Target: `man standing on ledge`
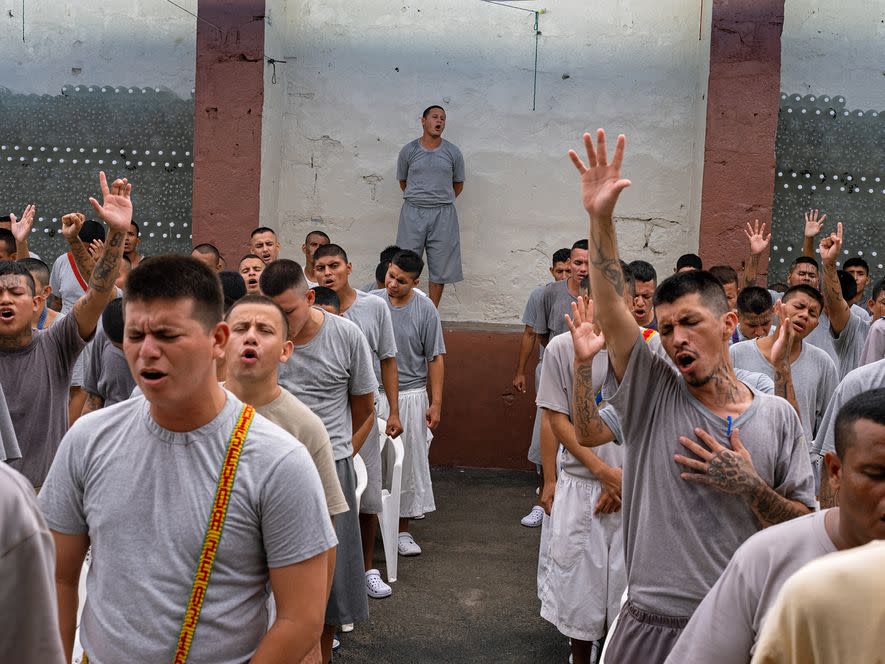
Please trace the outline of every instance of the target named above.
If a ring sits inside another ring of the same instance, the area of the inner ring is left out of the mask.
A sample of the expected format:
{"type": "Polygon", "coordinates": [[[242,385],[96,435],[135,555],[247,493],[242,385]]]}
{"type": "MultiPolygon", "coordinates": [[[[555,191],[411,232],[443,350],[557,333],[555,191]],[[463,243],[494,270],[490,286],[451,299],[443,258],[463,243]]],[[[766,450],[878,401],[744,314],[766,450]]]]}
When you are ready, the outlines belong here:
{"type": "Polygon", "coordinates": [[[464,159],[459,149],[441,137],[446,121],[446,113],[442,107],[434,105],[424,110],[421,121],[423,132],[422,136],[405,145],[400,151],[397,163],[397,173],[404,199],[399,222],[396,244],[403,249],[413,250],[421,256],[426,249],[429,271],[429,295],[435,306],[439,306],[445,284],[463,281],[458,220],[454,202],[463,189],[465,177],[464,159]]]}

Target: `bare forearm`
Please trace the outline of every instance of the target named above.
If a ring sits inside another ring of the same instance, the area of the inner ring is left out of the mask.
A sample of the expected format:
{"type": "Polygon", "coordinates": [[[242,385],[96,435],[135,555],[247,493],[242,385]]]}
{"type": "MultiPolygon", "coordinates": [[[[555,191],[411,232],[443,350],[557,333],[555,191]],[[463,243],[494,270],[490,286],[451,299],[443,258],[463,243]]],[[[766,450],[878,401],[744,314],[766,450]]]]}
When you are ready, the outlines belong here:
{"type": "Polygon", "coordinates": [[[558,448],[558,443],[550,421],[551,412],[542,408],[538,416],[541,417],[540,430],[539,439],[540,437],[541,461],[542,463],[544,482],[555,482],[557,477],[556,466],[556,459],[558,448]]]}
{"type": "Polygon", "coordinates": [[[820,509],[826,509],[838,506],[839,502],[837,493],[833,491],[829,481],[829,473],[826,463],[821,462],[821,481],[819,493],[820,509]]]}
{"type": "Polygon", "coordinates": [[[749,505],[760,525],[764,528],[778,524],[809,513],[811,509],[800,502],[788,499],[780,495],[769,486],[760,480],[755,491],[748,498],[749,505]]]}
{"type": "Polygon", "coordinates": [[[381,361],[381,380],[384,391],[388,401],[390,415],[399,416],[398,405],[398,372],[395,358],[387,358],[381,361]]]}
{"type": "Polygon", "coordinates": [[[774,374],[775,395],[783,398],[787,400],[801,418],[801,413],[798,404],[791,375],[791,371],[788,364],[774,367],[774,374]]]}
{"type": "Polygon", "coordinates": [[[60,582],[56,580],[59,625],[64,653],[67,661],[71,661],[76,632],[76,623],[78,603],[78,586],[60,582]]]}
{"type": "Polygon", "coordinates": [[[810,257],[814,258],[815,254],[814,249],[814,237],[804,236],[803,240],[802,253],[803,256],[810,257]]]}
{"type": "Polygon", "coordinates": [[[441,409],[443,396],[444,374],[444,360],[441,354],[428,363],[428,381],[431,403],[441,409]]]}
{"type": "Polygon", "coordinates": [[[581,445],[578,441],[575,428],[564,413],[550,412],[550,419],[551,426],[558,441],[591,472],[597,477],[602,477],[613,469],[606,464],[590,449],[581,445]]]}
{"type": "Polygon", "coordinates": [[[751,254],[749,258],[743,274],[743,280],[741,288],[751,287],[755,285],[760,261],[760,254],[751,254]]]}
{"type": "Polygon", "coordinates": [[[525,374],[526,367],[533,348],[535,343],[535,335],[530,326],[526,325],[521,338],[516,374],[521,375],[525,374]]]}
{"type": "Polygon", "coordinates": [[[454,182],[453,185],[453,189],[456,199],[462,192],[464,187],[464,183],[462,182],[454,182]]]}
{"type": "Polygon", "coordinates": [[[294,620],[278,617],[271,628],[262,639],[254,655],[250,660],[251,664],[298,664],[313,649],[319,640],[322,629],[322,621],[294,620]]]}
{"type": "Polygon", "coordinates": [[[823,295],[826,308],[830,317],[831,330],[837,334],[841,333],[842,329],[847,325],[850,312],[849,306],[843,297],[835,264],[827,261],[823,263],[823,295]]]}
{"type": "Polygon", "coordinates": [[[352,409],[352,427],[353,429],[352,444],[354,454],[358,453],[368,436],[372,428],[374,417],[374,411],[368,413],[363,409],[352,409]]]}
{"type": "Polygon", "coordinates": [[[95,259],[90,255],[83,242],[76,235],[73,239],[68,238],[68,243],[76,266],[84,279],[89,279],[96,265],[95,259]]]}
{"type": "Polygon", "coordinates": [[[29,243],[27,238],[20,240],[16,240],[16,260],[22,260],[30,257],[29,247],[29,243]]]}
{"type": "Polygon", "coordinates": [[[595,399],[596,395],[592,382],[592,364],[576,364],[574,368],[574,392],[572,410],[574,425],[573,429],[581,446],[595,446],[609,442],[613,439],[611,430],[600,417],[595,399]]]}
{"type": "Polygon", "coordinates": [[[89,392],[88,391],[86,397],[81,414],[83,415],[103,408],[104,404],[104,399],[99,395],[89,392]]]}
{"type": "Polygon", "coordinates": [[[105,295],[114,292],[116,279],[118,275],[120,263],[122,258],[125,234],[117,231],[111,230],[109,234],[103,251],[90,275],[89,282],[89,291],[105,295]]]}

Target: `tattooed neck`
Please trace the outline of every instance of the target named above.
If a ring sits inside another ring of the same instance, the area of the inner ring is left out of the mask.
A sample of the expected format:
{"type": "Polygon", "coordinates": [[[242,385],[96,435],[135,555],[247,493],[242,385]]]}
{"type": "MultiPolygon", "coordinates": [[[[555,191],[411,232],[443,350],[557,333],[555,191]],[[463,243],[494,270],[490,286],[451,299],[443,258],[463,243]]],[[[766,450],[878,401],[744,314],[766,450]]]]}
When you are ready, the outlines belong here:
{"type": "Polygon", "coordinates": [[[32,330],[28,329],[16,334],[0,336],[0,349],[5,349],[5,350],[21,348],[25,346],[31,341],[33,335],[32,330]]]}
{"type": "Polygon", "coordinates": [[[747,388],[738,380],[730,364],[718,364],[711,374],[700,384],[690,386],[699,398],[706,403],[716,408],[732,408],[742,402],[745,396],[747,388]]]}

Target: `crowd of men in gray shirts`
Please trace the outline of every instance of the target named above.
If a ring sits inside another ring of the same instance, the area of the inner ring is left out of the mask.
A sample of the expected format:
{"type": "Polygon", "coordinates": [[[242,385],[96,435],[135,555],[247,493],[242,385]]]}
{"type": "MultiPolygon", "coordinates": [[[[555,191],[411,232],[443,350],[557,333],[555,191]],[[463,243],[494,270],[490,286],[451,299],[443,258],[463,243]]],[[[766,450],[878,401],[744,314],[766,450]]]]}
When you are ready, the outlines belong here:
{"type": "MultiPolygon", "coordinates": [[[[0,660],[26,662],[69,662],[78,640],[86,662],[154,661],[329,662],[337,629],[367,620],[370,599],[392,594],[372,560],[382,493],[381,437],[401,437],[405,452],[397,552],[407,557],[422,553],[408,525],[435,509],[427,452],[442,411],[445,348],[437,308],[443,285],[461,277],[454,200],[464,180],[461,153],[416,141],[403,148],[398,169],[406,195],[415,161],[443,160],[450,193],[423,183],[417,203],[405,196],[398,244],[382,251],[374,283],[356,290],[346,250],[320,230],[304,238],[304,265],[282,258],[275,231],[256,227],[235,272],[212,244],[197,245],[190,256],[141,257],[128,180],[100,181],[102,198],[89,200],[101,224],[75,212],[62,217],[62,232],[71,249],[49,269],[27,249],[35,208],[9,220],[12,248],[0,232],[0,470],[0,599],[7,628],[0,642],[0,660]],[[367,485],[357,510],[354,458],[358,453],[367,470],[367,485]],[[430,264],[429,296],[418,290],[423,248],[430,264]],[[437,230],[447,239],[431,250],[437,230]]],[[[684,255],[660,285],[650,263],[620,261],[613,219],[618,196],[631,183],[620,176],[626,140],[619,136],[610,162],[603,131],[583,137],[587,162],[571,151],[589,221],[588,237],[553,255],[554,282],[531,292],[513,385],[521,391],[535,342],[544,353],[536,377],[538,411],[529,458],[539,467],[539,498],[522,525],[542,527],[537,589],[541,615],[569,639],[572,662],[858,662],[885,651],[881,626],[885,519],[885,280],[871,284],[868,265],[854,259],[837,268],[844,232],[842,223],[819,240],[819,267],[812,242],[826,222],[815,210],[806,215],[804,250],[779,291],[754,285],[760,259],[770,240],[763,225],[747,225],[750,256],[742,277],[728,265],[704,269],[698,256],[684,255]],[[815,594],[803,582],[814,566],[815,594]]],[[[432,106],[421,117],[426,137],[440,139],[446,116],[432,106]]]]}

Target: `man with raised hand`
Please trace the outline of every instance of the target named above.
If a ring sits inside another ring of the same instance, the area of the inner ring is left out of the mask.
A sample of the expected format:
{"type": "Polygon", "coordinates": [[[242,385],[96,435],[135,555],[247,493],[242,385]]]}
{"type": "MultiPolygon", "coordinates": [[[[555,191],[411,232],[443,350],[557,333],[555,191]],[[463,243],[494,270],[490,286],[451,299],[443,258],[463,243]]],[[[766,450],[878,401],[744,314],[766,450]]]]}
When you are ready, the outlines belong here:
{"type": "MultiPolygon", "coordinates": [[[[622,508],[629,596],[609,645],[608,658],[623,664],[663,662],[689,618],[741,543],[761,528],[808,513],[814,506],[813,478],[802,427],[795,412],[784,400],[757,392],[738,380],[729,362],[727,348],[738,318],[729,310],[722,286],[708,273],[699,270],[672,275],[659,286],[654,302],[663,346],[679,372],[649,349],[632,314],[624,302],[624,278],[618,259],[613,217],[616,200],[631,181],[620,178],[626,138],[619,136],[612,163],[608,162],[604,130],[598,130],[596,147],[589,133],[584,135],[588,165],[572,150],[569,156],[580,174],[583,205],[590,217],[590,275],[597,321],[607,343],[609,370],[606,398],[620,416],[624,445],[622,508]],[[689,456],[678,454],[680,443],[689,456]]],[[[599,418],[592,398],[575,409],[588,433],[601,435],[583,439],[586,445],[602,444],[612,439],[611,429],[599,418]]],[[[590,367],[576,367],[576,392],[590,382],[590,367]]],[[[576,357],[590,355],[578,349],[583,325],[574,332],[576,357]]]]}
{"type": "Polygon", "coordinates": [[[87,595],[80,624],[80,641],[91,662],[197,661],[218,664],[298,662],[313,648],[320,635],[327,577],[326,554],[336,543],[318,473],[305,447],[217,384],[215,362],[224,356],[230,329],[222,319],[223,299],[218,276],[190,256],[162,256],[144,260],[129,276],[125,299],[124,355],[143,395],[81,417],[64,439],[39,500],[57,547],[56,582],[62,640],[69,659],[76,630],[79,576],[87,549],[92,544],[92,561],[86,581],[87,595]],[[276,599],[277,618],[269,630],[265,606],[268,584],[276,599]]]}
{"type": "MultiPolygon", "coordinates": [[[[41,487],[63,436],[68,427],[68,400],[72,369],[85,344],[92,336],[105,305],[115,292],[114,282],[119,268],[125,234],[130,224],[132,209],[130,198],[131,186],[125,179],[117,180],[109,187],[102,171],[99,178],[104,203],[89,199],[98,216],[108,225],[109,233],[103,251],[91,273],[86,291],[72,306],[69,314],[44,331],[33,331],[32,318],[40,306],[33,279],[25,266],[13,262],[0,263],[0,376],[23,457],[12,463],[37,489],[41,487]]],[[[66,227],[74,222],[71,214],[61,220],[66,227]]]]}

